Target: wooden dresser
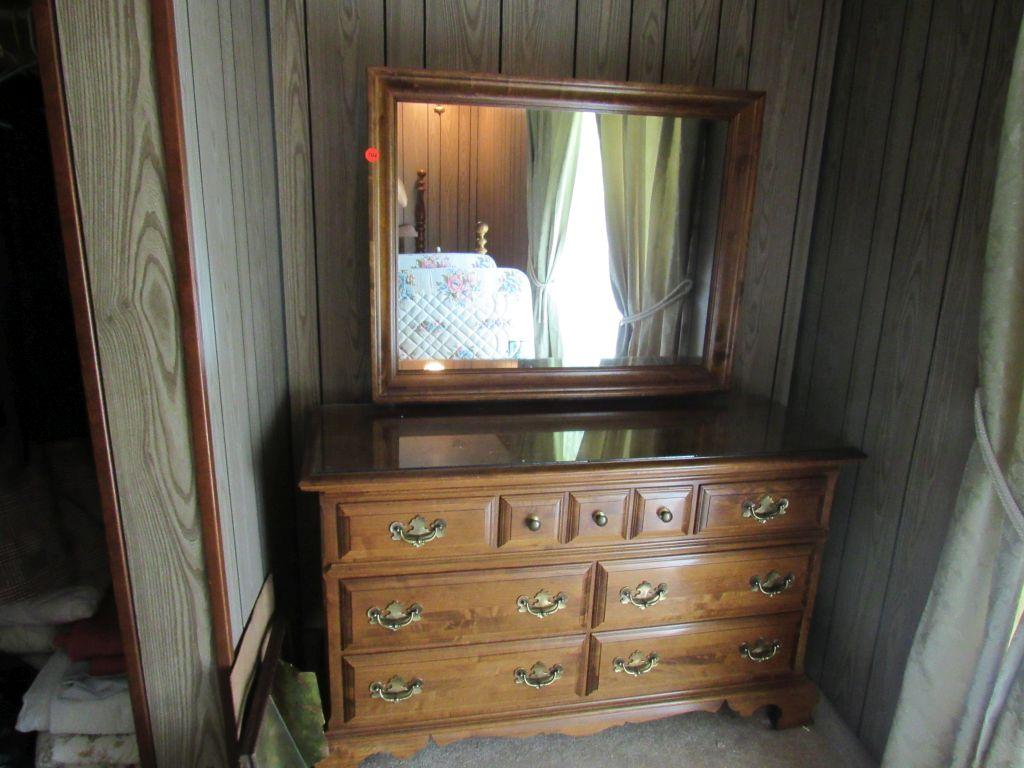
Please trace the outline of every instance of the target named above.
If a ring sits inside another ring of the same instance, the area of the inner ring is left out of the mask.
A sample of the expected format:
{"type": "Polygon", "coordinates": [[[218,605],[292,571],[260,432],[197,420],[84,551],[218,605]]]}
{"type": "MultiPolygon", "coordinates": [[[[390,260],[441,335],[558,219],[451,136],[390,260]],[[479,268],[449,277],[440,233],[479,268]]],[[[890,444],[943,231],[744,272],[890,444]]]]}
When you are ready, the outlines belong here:
{"type": "Polygon", "coordinates": [[[764,401],[728,396],[694,400],[686,408],[585,413],[494,413],[492,408],[464,406],[460,412],[388,411],[366,406],[326,406],[316,415],[301,488],[319,494],[330,693],[331,765],[354,765],[375,751],[409,756],[432,739],[442,743],[473,735],[585,734],[619,724],[723,706],[745,714],[770,704],[780,728],[806,723],[818,692],[803,674],[804,651],[837,472],[861,453],[814,433],[764,401]]]}

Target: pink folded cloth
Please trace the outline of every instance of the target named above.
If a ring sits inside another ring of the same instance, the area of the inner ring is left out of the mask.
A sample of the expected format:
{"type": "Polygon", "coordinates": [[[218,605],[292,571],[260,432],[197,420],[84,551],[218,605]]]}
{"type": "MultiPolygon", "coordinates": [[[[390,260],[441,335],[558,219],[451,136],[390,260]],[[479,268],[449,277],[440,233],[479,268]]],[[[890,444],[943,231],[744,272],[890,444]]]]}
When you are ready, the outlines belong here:
{"type": "Polygon", "coordinates": [[[123,648],[113,600],[108,598],[95,616],[72,623],[65,631],[57,635],[53,642],[55,646],[66,651],[72,661],[83,661],[101,657],[123,656],[123,648]]]}
{"type": "Polygon", "coordinates": [[[125,674],[126,670],[126,660],[124,655],[116,655],[112,656],[98,656],[88,660],[90,676],[108,676],[125,674]]]}

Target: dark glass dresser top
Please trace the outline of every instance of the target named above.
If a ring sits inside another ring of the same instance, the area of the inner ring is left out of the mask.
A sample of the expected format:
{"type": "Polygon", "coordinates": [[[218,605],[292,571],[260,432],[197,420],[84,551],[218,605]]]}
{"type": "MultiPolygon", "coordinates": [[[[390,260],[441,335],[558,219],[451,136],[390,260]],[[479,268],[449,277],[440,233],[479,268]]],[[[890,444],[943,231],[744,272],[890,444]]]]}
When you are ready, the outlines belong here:
{"type": "Polygon", "coordinates": [[[798,458],[845,462],[863,457],[860,451],[844,444],[839,438],[821,434],[781,406],[763,399],[732,394],[687,398],[684,404],[654,407],[646,404],[603,410],[577,410],[508,407],[503,411],[492,405],[389,409],[370,405],[334,405],[321,407],[313,416],[302,486],[311,490],[333,479],[394,476],[416,473],[444,475],[453,472],[543,468],[555,466],[611,466],[625,462],[692,462],[726,461],[756,458],[798,458]]]}

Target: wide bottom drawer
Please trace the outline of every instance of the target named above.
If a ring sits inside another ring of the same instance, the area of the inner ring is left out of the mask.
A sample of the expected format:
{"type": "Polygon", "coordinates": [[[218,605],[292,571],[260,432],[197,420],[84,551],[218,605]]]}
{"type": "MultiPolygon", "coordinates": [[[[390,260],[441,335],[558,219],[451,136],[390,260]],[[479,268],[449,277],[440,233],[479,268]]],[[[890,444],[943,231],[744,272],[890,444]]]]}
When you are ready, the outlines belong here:
{"type": "Polygon", "coordinates": [[[385,723],[416,724],[463,716],[517,710],[525,711],[579,701],[583,691],[584,636],[431,650],[344,656],[341,660],[344,684],[345,724],[357,726],[385,723]]]}
{"type": "Polygon", "coordinates": [[[645,630],[596,633],[591,644],[589,697],[603,699],[688,691],[729,685],[793,673],[802,614],[787,614],[777,617],[704,622],[645,630]]]}

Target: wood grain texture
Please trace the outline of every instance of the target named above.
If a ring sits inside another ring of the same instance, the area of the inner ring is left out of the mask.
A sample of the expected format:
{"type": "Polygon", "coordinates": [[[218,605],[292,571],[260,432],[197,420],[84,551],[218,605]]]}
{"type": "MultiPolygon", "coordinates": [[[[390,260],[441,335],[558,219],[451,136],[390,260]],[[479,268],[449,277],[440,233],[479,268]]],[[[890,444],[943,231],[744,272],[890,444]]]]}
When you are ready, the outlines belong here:
{"type": "MultiPolygon", "coordinates": [[[[278,236],[278,198],[272,129],[270,55],[265,14],[249,2],[219,5],[192,2],[179,4],[183,70],[182,91],[194,237],[193,247],[208,386],[219,507],[232,609],[232,646],[238,639],[272,565],[282,589],[292,589],[295,560],[290,551],[272,550],[271,541],[286,542],[294,538],[290,516],[279,514],[291,501],[289,409],[281,248],[278,236]]],[[[303,390],[301,378],[294,387],[297,397],[303,390]]],[[[297,339],[294,352],[303,353],[297,339]]]]}
{"type": "Polygon", "coordinates": [[[628,80],[635,81],[657,83],[661,82],[663,65],[666,28],[666,8],[664,0],[634,0],[632,9],[628,72],[628,80]]]}
{"type": "Polygon", "coordinates": [[[426,64],[427,68],[480,72],[498,72],[500,67],[501,5],[491,0],[432,0],[426,20],[426,64]]]}
{"type": "Polygon", "coordinates": [[[775,365],[780,342],[786,285],[793,256],[793,241],[803,163],[789,161],[794,157],[802,157],[806,141],[823,2],[783,1],[757,4],[747,87],[768,92],[754,216],[747,261],[743,306],[737,338],[734,385],[743,391],[770,396],[776,376],[775,365]]]}
{"type": "Polygon", "coordinates": [[[992,3],[964,8],[962,4],[937,0],[933,11],[928,50],[894,254],[863,444],[870,458],[860,469],[852,503],[858,513],[850,522],[823,681],[833,690],[833,701],[844,716],[859,723],[883,596],[918,426],[973,119],[962,120],[964,114],[974,115],[991,19],[992,3]]]}
{"type": "Polygon", "coordinates": [[[367,170],[363,152],[367,144],[366,67],[384,64],[384,20],[382,0],[368,2],[311,0],[307,1],[308,62],[313,181],[315,208],[320,354],[323,399],[328,402],[361,400],[369,390],[369,307],[367,205],[367,170]]]}
{"type": "Polygon", "coordinates": [[[627,79],[629,58],[631,4],[630,0],[598,0],[585,4],[584,12],[577,15],[575,64],[575,77],[622,81],[627,79]]]}
{"type": "Polygon", "coordinates": [[[797,336],[801,316],[811,237],[820,176],[821,157],[831,92],[835,61],[835,53],[844,0],[825,0],[818,37],[818,50],[813,79],[813,88],[804,147],[804,153],[789,269],[782,312],[782,321],[771,398],[778,402],[788,402],[790,385],[795,362],[797,336]]]}
{"type": "Polygon", "coordinates": [[[560,77],[572,77],[574,65],[574,35],[576,20],[576,0],[505,0],[502,7],[502,53],[501,70],[504,74],[519,75],[544,75],[560,77]]]}
{"type": "Polygon", "coordinates": [[[664,55],[663,82],[708,86],[714,84],[721,12],[721,0],[669,0],[667,9],[666,30],[666,45],[664,55]]]}
{"type": "Polygon", "coordinates": [[[144,668],[142,664],[137,611],[130,576],[130,569],[105,401],[93,307],[89,289],[82,223],[72,153],[69,119],[62,75],[55,6],[51,0],[38,0],[33,5],[33,20],[50,145],[61,230],[90,430],[93,458],[95,464],[113,592],[124,651],[131,704],[141,764],[148,768],[156,761],[144,668]]]}
{"type": "Polygon", "coordinates": [[[722,0],[716,56],[714,85],[725,88],[745,88],[747,83],[755,8],[755,0],[722,0]]]}
{"type": "Polygon", "coordinates": [[[921,613],[924,608],[948,528],[946,516],[933,514],[956,496],[968,451],[973,441],[973,392],[976,380],[981,280],[1007,83],[1012,64],[1015,37],[1005,31],[1019,28],[1024,4],[1019,0],[1002,0],[996,3],[988,52],[962,189],[925,395],[879,627],[885,627],[877,636],[859,735],[874,753],[883,751],[897,702],[897,692],[891,681],[901,677],[921,613]]]}
{"type": "Polygon", "coordinates": [[[848,5],[841,28],[836,80],[806,294],[809,301],[800,335],[790,403],[820,422],[842,427],[847,439],[862,444],[872,458],[856,472],[844,473],[837,487],[832,531],[823,566],[819,605],[808,651],[808,669],[874,754],[881,754],[891,722],[906,657],[931,584],[966,452],[971,442],[971,395],[976,377],[978,286],[1008,62],[1024,4],[1017,0],[967,7],[942,0],[912,0],[900,5],[866,0],[848,5]]]}
{"type": "Polygon", "coordinates": [[[425,63],[424,31],[425,21],[425,0],[385,0],[387,33],[386,46],[386,60],[389,67],[423,67],[425,63]]]}
{"type": "Polygon", "coordinates": [[[225,761],[225,738],[213,660],[213,645],[192,458],[169,222],[164,187],[164,172],[147,3],[139,2],[103,6],[60,1],[57,11],[82,223],[107,416],[138,619],[139,637],[158,764],[174,765],[219,765],[225,761]]]}
{"type": "Polygon", "coordinates": [[[303,0],[270,0],[269,10],[274,120],[280,226],[282,277],[288,370],[288,392],[291,412],[293,465],[297,469],[301,461],[305,425],[313,408],[321,402],[317,315],[316,258],[312,200],[307,193],[312,187],[307,65],[306,61],[305,4],[303,0]]]}

